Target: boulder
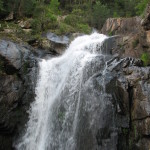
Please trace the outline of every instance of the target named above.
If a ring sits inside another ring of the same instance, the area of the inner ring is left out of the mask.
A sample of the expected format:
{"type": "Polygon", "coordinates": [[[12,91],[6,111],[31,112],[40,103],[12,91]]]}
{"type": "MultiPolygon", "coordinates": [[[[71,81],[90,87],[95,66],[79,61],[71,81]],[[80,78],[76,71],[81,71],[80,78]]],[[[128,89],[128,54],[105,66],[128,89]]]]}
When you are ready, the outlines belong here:
{"type": "Polygon", "coordinates": [[[15,44],[15,43],[9,41],[1,40],[0,41],[0,58],[4,60],[5,60],[4,67],[7,73],[10,74],[13,72],[15,73],[17,69],[18,71],[21,68],[22,64],[22,55],[29,52],[26,48],[20,46],[15,44]]]}

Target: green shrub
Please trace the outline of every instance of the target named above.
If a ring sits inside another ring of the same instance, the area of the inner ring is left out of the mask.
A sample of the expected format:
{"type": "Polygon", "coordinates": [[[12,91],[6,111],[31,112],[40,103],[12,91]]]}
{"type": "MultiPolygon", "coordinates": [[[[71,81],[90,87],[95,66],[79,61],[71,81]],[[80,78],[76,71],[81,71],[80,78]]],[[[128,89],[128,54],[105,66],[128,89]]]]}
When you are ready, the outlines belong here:
{"type": "Polygon", "coordinates": [[[57,29],[53,31],[57,33],[55,34],[60,34],[58,35],[64,34],[71,33],[75,32],[75,29],[71,26],[67,24],[63,23],[59,23],[59,25],[57,29]]]}
{"type": "Polygon", "coordinates": [[[59,14],[59,6],[60,4],[58,0],[51,0],[49,7],[51,10],[52,11],[54,12],[52,13],[59,14]]]}
{"type": "Polygon", "coordinates": [[[148,66],[150,63],[150,55],[147,53],[143,53],[141,57],[142,62],[143,60],[144,66],[148,66]]]}
{"type": "Polygon", "coordinates": [[[137,13],[136,11],[137,15],[142,15],[143,14],[145,9],[147,5],[150,1],[150,0],[142,0],[137,4],[136,8],[135,6],[137,13]]]}
{"type": "Polygon", "coordinates": [[[81,22],[80,17],[77,16],[73,14],[71,14],[67,16],[64,21],[65,23],[74,27],[74,25],[75,27],[77,23],[81,22]]]}
{"type": "Polygon", "coordinates": [[[0,12],[3,11],[3,2],[4,1],[0,0],[0,12]]]}
{"type": "Polygon", "coordinates": [[[86,24],[77,24],[77,30],[80,32],[88,34],[91,32],[91,28],[86,24]]]}
{"type": "Polygon", "coordinates": [[[92,26],[94,26],[100,29],[103,25],[106,20],[110,15],[110,11],[108,7],[106,6],[108,5],[104,5],[98,1],[97,1],[93,8],[91,22],[92,26]]]}
{"type": "Polygon", "coordinates": [[[41,31],[42,25],[40,20],[36,19],[34,19],[31,24],[33,30],[33,34],[41,31]]]}

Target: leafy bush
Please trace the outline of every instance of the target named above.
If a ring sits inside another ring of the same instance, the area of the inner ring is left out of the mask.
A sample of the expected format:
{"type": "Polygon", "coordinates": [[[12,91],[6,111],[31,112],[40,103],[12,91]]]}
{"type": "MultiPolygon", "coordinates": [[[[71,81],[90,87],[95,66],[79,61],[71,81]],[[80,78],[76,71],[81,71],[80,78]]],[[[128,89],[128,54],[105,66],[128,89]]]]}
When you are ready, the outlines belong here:
{"type": "Polygon", "coordinates": [[[137,11],[137,15],[142,15],[148,3],[149,1],[150,3],[150,0],[141,0],[137,5],[136,7],[135,7],[137,11]]]}
{"type": "Polygon", "coordinates": [[[57,17],[53,11],[54,11],[55,10],[56,12],[56,6],[53,4],[55,4],[52,0],[51,2],[52,6],[50,5],[46,5],[44,4],[37,6],[34,12],[34,19],[32,24],[32,28],[33,28],[35,33],[38,32],[44,31],[48,29],[52,29],[57,28],[58,25],[56,24],[58,24],[57,19],[57,17]],[[52,9],[53,7],[53,10],[52,9]]]}
{"type": "Polygon", "coordinates": [[[84,20],[85,16],[84,18],[84,12],[80,9],[74,9],[71,14],[70,14],[66,17],[64,21],[65,21],[65,23],[74,27],[78,24],[82,24],[86,23],[85,18],[84,20]]]}
{"type": "Polygon", "coordinates": [[[86,34],[90,33],[91,29],[85,19],[84,12],[80,9],[75,9],[70,13],[72,14],[70,14],[65,18],[64,23],[68,25],[73,27],[76,32],[88,33],[86,34]]]}
{"type": "Polygon", "coordinates": [[[147,53],[143,53],[141,57],[142,62],[143,60],[144,66],[148,66],[150,63],[150,55],[147,53]]]}
{"type": "Polygon", "coordinates": [[[93,8],[92,19],[92,23],[91,21],[92,26],[94,26],[100,29],[106,20],[110,15],[110,11],[108,7],[107,6],[102,4],[98,1],[97,1],[93,8]]]}
{"type": "Polygon", "coordinates": [[[87,24],[77,24],[77,30],[80,32],[88,34],[90,33],[91,29],[87,24]]]}
{"type": "Polygon", "coordinates": [[[74,28],[69,25],[68,25],[64,23],[60,23],[59,25],[59,29],[56,31],[59,31],[58,34],[62,34],[71,33],[75,32],[74,28]]]}
{"type": "Polygon", "coordinates": [[[3,9],[3,2],[4,1],[0,0],[0,13],[3,9]]]}
{"type": "Polygon", "coordinates": [[[73,14],[71,14],[67,16],[64,21],[65,23],[74,27],[75,27],[77,23],[81,23],[82,22],[80,17],[73,14]]]}
{"type": "Polygon", "coordinates": [[[59,14],[59,6],[60,4],[58,0],[51,0],[49,7],[50,7],[50,9],[54,12],[52,13],[59,14]]]}

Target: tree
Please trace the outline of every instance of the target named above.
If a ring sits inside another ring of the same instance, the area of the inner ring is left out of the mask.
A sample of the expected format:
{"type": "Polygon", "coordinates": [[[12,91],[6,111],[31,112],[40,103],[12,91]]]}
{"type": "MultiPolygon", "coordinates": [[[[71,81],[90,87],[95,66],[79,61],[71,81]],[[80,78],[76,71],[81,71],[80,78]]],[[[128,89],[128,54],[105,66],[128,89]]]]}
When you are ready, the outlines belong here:
{"type": "Polygon", "coordinates": [[[150,0],[140,0],[140,1],[135,8],[136,8],[137,12],[137,15],[142,15],[147,5],[150,1],[150,0]]]}
{"type": "Polygon", "coordinates": [[[110,12],[109,8],[105,5],[98,1],[97,1],[95,5],[93,7],[92,20],[92,24],[91,22],[92,26],[96,27],[100,29],[104,23],[106,19],[110,16],[110,12]]]}
{"type": "Polygon", "coordinates": [[[0,0],[0,13],[3,9],[3,2],[4,1],[0,0]]]}

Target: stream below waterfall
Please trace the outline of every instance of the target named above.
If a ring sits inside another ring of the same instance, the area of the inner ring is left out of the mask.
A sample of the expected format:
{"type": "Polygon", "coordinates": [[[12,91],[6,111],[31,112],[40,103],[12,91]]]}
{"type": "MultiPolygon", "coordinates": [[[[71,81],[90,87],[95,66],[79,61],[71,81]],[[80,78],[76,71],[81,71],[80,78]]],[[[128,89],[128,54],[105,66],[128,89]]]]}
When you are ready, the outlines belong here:
{"type": "Polygon", "coordinates": [[[39,63],[39,73],[35,92],[36,94],[35,101],[31,105],[29,112],[29,121],[27,122],[26,129],[22,136],[19,139],[16,145],[16,150],[116,150],[117,140],[118,136],[116,131],[115,122],[114,107],[111,101],[111,96],[105,92],[105,78],[107,75],[107,61],[112,57],[102,54],[102,45],[109,37],[102,34],[94,33],[90,35],[84,35],[76,38],[69,46],[66,50],[63,55],[47,60],[42,59],[39,63]]]}

